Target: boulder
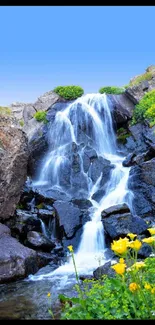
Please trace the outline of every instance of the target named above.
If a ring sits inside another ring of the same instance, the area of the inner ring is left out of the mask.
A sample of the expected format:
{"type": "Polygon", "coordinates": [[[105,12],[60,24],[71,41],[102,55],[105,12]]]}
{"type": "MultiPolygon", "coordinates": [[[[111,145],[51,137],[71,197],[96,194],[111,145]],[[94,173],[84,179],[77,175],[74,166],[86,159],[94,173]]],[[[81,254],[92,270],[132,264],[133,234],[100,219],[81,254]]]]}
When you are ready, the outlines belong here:
{"type": "Polygon", "coordinates": [[[102,279],[100,278],[104,275],[108,275],[108,277],[113,277],[117,274],[116,273],[111,267],[112,266],[111,261],[106,262],[104,265],[98,267],[93,273],[94,278],[97,280],[102,279]]]}
{"type": "Polygon", "coordinates": [[[50,240],[42,234],[38,232],[34,231],[29,231],[27,234],[27,239],[26,244],[30,247],[36,249],[40,249],[46,252],[48,252],[50,251],[56,246],[55,243],[50,240]]]}
{"type": "Polygon", "coordinates": [[[147,81],[148,80],[140,82],[138,85],[135,85],[127,88],[125,91],[126,96],[135,104],[137,104],[142,98],[145,94],[153,89],[155,89],[155,74],[154,76],[151,80],[147,81]]]}
{"type": "Polygon", "coordinates": [[[139,217],[131,215],[131,213],[127,212],[126,213],[116,214],[112,214],[107,217],[104,217],[102,222],[103,222],[105,233],[113,239],[117,239],[120,237],[125,236],[129,233],[134,233],[139,234],[144,233],[147,229],[148,226],[147,225],[144,221],[144,220],[139,217]]]}
{"type": "Polygon", "coordinates": [[[122,204],[118,204],[110,207],[106,209],[101,212],[101,216],[102,218],[106,218],[111,215],[120,214],[128,212],[130,212],[130,210],[128,206],[126,205],[128,204],[123,203],[122,204]]]}
{"type": "Polygon", "coordinates": [[[94,159],[92,162],[88,172],[89,177],[92,179],[93,185],[97,181],[101,174],[102,172],[102,177],[100,182],[100,186],[104,186],[106,184],[110,177],[111,170],[112,170],[114,166],[111,164],[109,160],[105,159],[104,158],[100,156],[100,157],[94,159]]]}
{"type": "Polygon", "coordinates": [[[53,205],[56,211],[57,217],[58,218],[60,231],[62,231],[62,237],[64,236],[69,239],[69,238],[73,237],[78,229],[82,227],[82,213],[78,206],[74,205],[72,202],[56,201],[53,205]]]}
{"type": "Polygon", "coordinates": [[[17,126],[12,117],[1,116],[0,133],[0,220],[6,219],[13,215],[17,204],[20,198],[21,193],[27,174],[28,150],[27,140],[25,135],[23,131],[19,128],[17,126]]]}
{"type": "Polygon", "coordinates": [[[134,107],[134,105],[132,101],[127,97],[125,93],[124,94],[116,95],[108,95],[108,99],[109,99],[113,108],[112,112],[113,112],[114,121],[115,121],[117,128],[121,127],[122,126],[128,122],[131,119],[134,107]]]}
{"type": "Polygon", "coordinates": [[[150,216],[154,218],[155,212],[155,167],[154,169],[155,163],[155,158],[152,158],[152,159],[142,163],[136,166],[131,167],[130,173],[129,176],[129,189],[131,189],[133,193],[134,197],[133,198],[133,205],[135,213],[136,214],[142,217],[146,217],[150,216]]]}
{"type": "Polygon", "coordinates": [[[10,236],[10,232],[9,228],[1,224],[0,225],[0,279],[0,283],[3,283],[21,278],[23,278],[29,275],[29,274],[33,274],[38,270],[37,259],[37,255],[35,251],[26,247],[21,244],[14,238],[10,236]]]}

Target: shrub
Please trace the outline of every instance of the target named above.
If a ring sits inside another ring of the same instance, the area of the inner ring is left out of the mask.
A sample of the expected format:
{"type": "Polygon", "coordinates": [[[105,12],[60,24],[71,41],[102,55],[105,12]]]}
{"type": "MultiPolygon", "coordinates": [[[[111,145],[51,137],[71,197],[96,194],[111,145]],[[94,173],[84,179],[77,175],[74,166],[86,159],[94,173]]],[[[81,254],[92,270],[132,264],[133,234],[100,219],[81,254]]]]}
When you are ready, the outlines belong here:
{"type": "Polygon", "coordinates": [[[154,120],[155,116],[154,112],[155,96],[155,90],[151,90],[150,92],[146,93],[140,101],[139,104],[136,105],[134,110],[133,113],[132,124],[135,124],[139,122],[142,122],[146,119],[144,118],[148,118],[151,123],[154,120]]]}
{"type": "Polygon", "coordinates": [[[22,128],[24,125],[24,121],[22,120],[20,120],[19,123],[22,128]]]}
{"type": "MultiPolygon", "coordinates": [[[[58,295],[63,305],[63,311],[60,319],[103,319],[155,319],[155,284],[154,280],[155,272],[155,257],[147,257],[144,262],[137,259],[138,252],[142,246],[142,242],[147,243],[152,246],[153,251],[155,247],[155,228],[149,228],[148,230],[152,236],[142,239],[142,241],[136,239],[137,235],[130,233],[125,238],[113,241],[111,248],[119,258],[119,262],[117,262],[110,267],[116,272],[114,277],[103,276],[100,280],[94,281],[84,281],[83,287],[79,283],[78,277],[76,274],[77,283],[75,287],[78,296],[70,298],[63,295],[58,295]]],[[[72,255],[73,261],[74,263],[74,252],[72,246],[67,246],[72,255]]],[[[74,273],[77,273],[76,268],[74,273]]]]}
{"type": "Polygon", "coordinates": [[[82,96],[84,92],[84,91],[80,86],[76,86],[72,85],[70,86],[59,86],[55,88],[54,89],[53,91],[62,97],[68,100],[72,100],[82,96]]]}
{"type": "Polygon", "coordinates": [[[151,80],[153,76],[152,73],[153,72],[147,72],[143,74],[139,76],[138,76],[132,81],[129,83],[130,88],[131,87],[137,85],[141,82],[147,80],[151,80]]]}
{"type": "Polygon", "coordinates": [[[39,122],[42,122],[47,123],[48,122],[46,118],[47,112],[43,111],[38,111],[34,114],[34,118],[39,122]]]}
{"type": "Polygon", "coordinates": [[[122,127],[118,129],[117,132],[117,140],[123,144],[127,143],[126,142],[127,137],[129,137],[131,135],[127,130],[122,127]]]}
{"type": "Polygon", "coordinates": [[[9,115],[11,114],[11,109],[7,107],[4,107],[0,106],[0,114],[2,115],[6,115],[4,114],[9,115]]]}
{"type": "Polygon", "coordinates": [[[113,86],[106,86],[108,87],[103,87],[99,89],[99,93],[104,94],[102,93],[113,94],[122,94],[124,92],[124,88],[117,87],[113,86]]]}

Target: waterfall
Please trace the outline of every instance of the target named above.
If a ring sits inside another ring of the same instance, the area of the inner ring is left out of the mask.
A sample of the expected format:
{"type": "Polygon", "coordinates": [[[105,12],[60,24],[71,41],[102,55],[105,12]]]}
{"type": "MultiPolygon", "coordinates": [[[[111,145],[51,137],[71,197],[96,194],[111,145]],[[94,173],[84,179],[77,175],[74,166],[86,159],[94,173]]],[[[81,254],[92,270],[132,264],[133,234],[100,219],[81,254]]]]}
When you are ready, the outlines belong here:
{"type": "MultiPolygon", "coordinates": [[[[105,209],[116,204],[123,203],[127,203],[131,208],[132,194],[127,187],[130,168],[122,166],[123,157],[117,154],[117,150],[116,139],[113,126],[112,115],[111,110],[106,94],[89,94],[81,97],[67,106],[64,110],[57,113],[54,122],[51,126],[49,133],[49,137],[50,149],[42,164],[42,168],[37,182],[40,186],[46,184],[53,187],[60,188],[73,195],[73,183],[72,174],[70,174],[70,186],[65,188],[61,183],[61,174],[62,168],[69,168],[70,164],[70,157],[69,153],[71,152],[73,143],[79,146],[80,165],[80,171],[87,184],[85,191],[85,197],[91,201],[93,206],[89,210],[91,220],[84,225],[81,240],[77,251],[75,254],[75,259],[77,267],[79,273],[83,273],[87,274],[92,272],[95,268],[99,266],[98,261],[102,255],[104,264],[105,259],[104,254],[105,250],[104,233],[103,225],[101,221],[101,212],[105,209]],[[111,172],[110,178],[106,185],[105,194],[98,203],[92,198],[94,193],[99,189],[102,177],[102,172],[95,183],[92,182],[89,172],[84,172],[83,163],[83,146],[80,146],[83,141],[96,151],[97,155],[109,160],[114,167],[111,172]]],[[[39,280],[45,277],[51,277],[55,275],[74,273],[74,269],[71,257],[69,262],[61,266],[53,272],[45,275],[38,276],[39,280]]],[[[32,279],[37,279],[34,275],[32,279]]]]}

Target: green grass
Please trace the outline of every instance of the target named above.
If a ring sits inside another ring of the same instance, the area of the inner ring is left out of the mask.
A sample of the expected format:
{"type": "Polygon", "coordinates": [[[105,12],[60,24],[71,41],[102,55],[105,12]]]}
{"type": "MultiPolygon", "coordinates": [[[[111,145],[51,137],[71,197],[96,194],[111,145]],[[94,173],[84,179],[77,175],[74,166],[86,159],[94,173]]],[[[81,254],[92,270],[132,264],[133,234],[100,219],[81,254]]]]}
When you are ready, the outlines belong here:
{"type": "Polygon", "coordinates": [[[4,107],[0,106],[0,115],[10,115],[11,113],[11,109],[7,107],[4,107]]]}
{"type": "Polygon", "coordinates": [[[82,96],[84,94],[84,90],[79,86],[71,85],[69,86],[59,86],[53,89],[53,91],[62,97],[68,100],[72,100],[77,99],[77,98],[82,96]]]}
{"type": "Polygon", "coordinates": [[[104,94],[102,93],[111,94],[120,94],[124,93],[125,89],[124,91],[124,88],[112,86],[106,86],[108,87],[103,87],[99,89],[99,93],[104,94]]]}
{"type": "Polygon", "coordinates": [[[38,111],[34,114],[34,118],[39,122],[44,122],[46,124],[48,122],[46,118],[47,112],[43,111],[38,111]]]}

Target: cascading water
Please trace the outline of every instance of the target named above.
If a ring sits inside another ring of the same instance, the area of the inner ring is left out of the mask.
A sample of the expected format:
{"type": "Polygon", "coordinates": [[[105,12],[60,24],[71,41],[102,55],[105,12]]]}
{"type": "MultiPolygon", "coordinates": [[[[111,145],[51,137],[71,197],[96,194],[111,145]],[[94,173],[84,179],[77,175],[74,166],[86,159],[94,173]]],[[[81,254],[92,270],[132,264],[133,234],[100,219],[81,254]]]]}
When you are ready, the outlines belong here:
{"type": "MultiPolygon", "coordinates": [[[[132,194],[127,187],[130,168],[122,167],[123,157],[117,154],[117,149],[112,120],[111,110],[108,104],[108,100],[106,94],[91,94],[83,96],[67,106],[63,111],[59,111],[56,115],[55,120],[50,129],[49,134],[50,150],[43,162],[41,172],[37,181],[33,186],[45,186],[60,189],[66,191],[69,195],[73,196],[75,191],[74,184],[74,176],[71,169],[69,177],[69,186],[62,183],[61,179],[62,169],[71,168],[70,155],[72,151],[73,143],[78,146],[78,152],[80,159],[80,174],[81,172],[86,185],[83,191],[83,184],[81,184],[81,196],[88,199],[92,202],[93,207],[89,209],[91,220],[84,224],[82,238],[75,256],[78,272],[86,274],[91,273],[98,265],[98,261],[102,255],[104,260],[105,243],[104,245],[104,231],[101,219],[101,212],[105,209],[116,204],[123,203],[127,203],[131,209],[132,194]],[[97,155],[105,159],[109,160],[114,167],[111,172],[110,179],[106,184],[104,195],[99,202],[94,200],[92,195],[100,189],[102,177],[102,172],[94,184],[91,177],[91,165],[88,172],[84,172],[83,156],[83,152],[86,145],[90,146],[96,151],[97,155]],[[81,145],[84,141],[85,146],[81,145]]],[[[36,276],[31,276],[31,280],[40,280],[47,277],[53,277],[57,275],[68,274],[74,273],[74,269],[71,258],[69,262],[61,266],[52,273],[36,276]]]]}

